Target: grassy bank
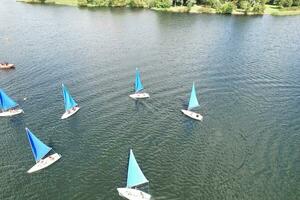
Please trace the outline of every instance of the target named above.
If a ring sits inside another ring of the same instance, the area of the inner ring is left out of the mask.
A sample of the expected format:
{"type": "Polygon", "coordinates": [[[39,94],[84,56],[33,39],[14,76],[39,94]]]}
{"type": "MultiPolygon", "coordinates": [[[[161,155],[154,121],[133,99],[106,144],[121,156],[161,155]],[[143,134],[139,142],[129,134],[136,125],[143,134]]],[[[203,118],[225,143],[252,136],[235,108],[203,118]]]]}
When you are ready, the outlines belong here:
{"type": "MultiPolygon", "coordinates": [[[[16,0],[20,2],[33,3],[39,3],[54,4],[63,5],[78,6],[82,6],[82,5],[81,2],[87,2],[83,6],[86,7],[134,7],[151,8],[152,10],[168,12],[177,13],[196,13],[217,14],[221,14],[220,11],[207,5],[203,5],[183,6],[174,6],[161,8],[155,6],[151,6],[148,0],[123,0],[119,1],[109,0],[96,0],[97,3],[90,3],[86,0],[16,0]]],[[[250,9],[247,10],[239,8],[239,9],[235,7],[230,14],[235,15],[261,15],[265,14],[279,16],[300,15],[300,6],[296,6],[283,8],[278,6],[272,5],[265,5],[263,12],[257,13],[250,9]]],[[[155,0],[152,1],[155,2],[155,0]]]]}
{"type": "Polygon", "coordinates": [[[295,7],[281,8],[277,6],[271,5],[266,5],[265,12],[265,14],[268,14],[276,16],[283,16],[296,15],[300,15],[300,7],[295,7]]]}

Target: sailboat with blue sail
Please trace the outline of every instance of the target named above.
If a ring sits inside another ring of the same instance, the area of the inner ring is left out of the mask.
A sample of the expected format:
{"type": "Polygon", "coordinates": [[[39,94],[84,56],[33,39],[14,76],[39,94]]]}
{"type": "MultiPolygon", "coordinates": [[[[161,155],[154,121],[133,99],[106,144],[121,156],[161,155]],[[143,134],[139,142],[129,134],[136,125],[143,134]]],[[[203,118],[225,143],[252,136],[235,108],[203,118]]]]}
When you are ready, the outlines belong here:
{"type": "Polygon", "coordinates": [[[54,151],[53,149],[45,144],[40,140],[27,128],[25,128],[28,140],[36,163],[32,168],[27,171],[27,173],[32,173],[40,170],[45,168],[49,166],[61,158],[61,155],[55,152],[54,151]],[[52,150],[55,153],[50,155],[49,155],[52,150]]]}
{"type": "Polygon", "coordinates": [[[151,199],[151,195],[140,190],[137,188],[145,184],[150,183],[144,175],[137,162],[133,153],[132,149],[130,149],[130,152],[128,166],[127,180],[127,184],[125,188],[117,188],[119,195],[130,200],[149,200],[151,199]]]}
{"type": "Polygon", "coordinates": [[[16,102],[12,99],[1,89],[0,90],[0,116],[5,117],[13,116],[19,114],[23,113],[23,111],[16,102]]]}
{"type": "Polygon", "coordinates": [[[147,93],[143,92],[144,87],[141,80],[140,73],[139,69],[137,68],[136,67],[135,83],[134,85],[135,93],[130,95],[129,96],[134,99],[148,98],[151,96],[147,93]]]}
{"type": "Polygon", "coordinates": [[[77,112],[80,108],[76,102],[72,97],[69,92],[67,88],[64,84],[62,84],[62,88],[64,100],[65,112],[62,116],[61,119],[65,119],[71,116],[77,112]]]}
{"type": "Polygon", "coordinates": [[[202,121],[203,118],[204,117],[199,114],[195,112],[191,111],[191,110],[200,106],[196,95],[195,84],[193,83],[192,89],[189,102],[188,109],[186,110],[182,109],[181,111],[186,115],[196,120],[202,121]]]}

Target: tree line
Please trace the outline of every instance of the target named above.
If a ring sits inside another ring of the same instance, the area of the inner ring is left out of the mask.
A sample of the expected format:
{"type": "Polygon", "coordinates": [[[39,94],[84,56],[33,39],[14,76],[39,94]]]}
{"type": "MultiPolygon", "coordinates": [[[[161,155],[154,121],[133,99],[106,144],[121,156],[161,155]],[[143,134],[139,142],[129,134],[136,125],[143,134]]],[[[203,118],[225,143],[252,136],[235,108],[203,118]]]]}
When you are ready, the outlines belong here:
{"type": "MultiPolygon", "coordinates": [[[[186,6],[190,8],[195,5],[199,5],[210,8],[214,8],[217,13],[227,14],[231,14],[234,10],[238,10],[247,14],[251,13],[254,14],[263,14],[265,9],[266,4],[279,6],[280,8],[295,6],[300,6],[300,0],[74,0],[78,5],[83,7],[87,6],[92,7],[123,7],[158,8],[162,9],[167,8],[179,6],[186,6]]],[[[32,0],[37,1],[43,2],[46,0],[32,0]]]]}

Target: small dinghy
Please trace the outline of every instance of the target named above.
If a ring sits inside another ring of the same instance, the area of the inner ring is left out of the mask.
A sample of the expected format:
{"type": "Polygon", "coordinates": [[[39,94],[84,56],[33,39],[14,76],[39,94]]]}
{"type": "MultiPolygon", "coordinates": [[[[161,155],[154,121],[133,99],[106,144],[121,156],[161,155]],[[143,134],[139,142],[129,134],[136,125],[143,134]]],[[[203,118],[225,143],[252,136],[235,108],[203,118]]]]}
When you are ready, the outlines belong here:
{"type": "Polygon", "coordinates": [[[196,120],[202,121],[203,118],[204,117],[199,114],[195,112],[191,111],[191,109],[198,107],[199,107],[199,103],[197,99],[195,87],[193,82],[193,84],[191,94],[188,107],[188,110],[186,110],[182,109],[181,111],[186,115],[196,120]]]}
{"type": "Polygon", "coordinates": [[[8,117],[16,115],[23,113],[23,110],[17,106],[20,106],[13,100],[1,89],[0,90],[0,117],[8,117]]]}
{"type": "Polygon", "coordinates": [[[6,62],[4,63],[0,63],[0,69],[14,69],[15,68],[14,64],[10,64],[6,62]]]}
{"type": "Polygon", "coordinates": [[[64,97],[65,112],[62,116],[61,119],[65,119],[71,116],[77,112],[80,108],[76,102],[75,101],[70,94],[68,90],[64,84],[62,84],[63,95],[64,97]]]}
{"type": "Polygon", "coordinates": [[[128,185],[124,188],[117,188],[117,190],[120,196],[125,198],[129,200],[149,200],[151,199],[151,195],[142,191],[137,189],[138,186],[141,186],[149,182],[144,175],[139,166],[136,160],[132,150],[130,149],[129,161],[128,165],[127,184],[128,185]]]}
{"type": "Polygon", "coordinates": [[[149,97],[151,96],[147,93],[141,91],[144,89],[140,76],[140,73],[137,67],[136,70],[135,85],[135,93],[130,95],[129,96],[134,99],[150,98],[149,97]]]}
{"type": "Polygon", "coordinates": [[[27,135],[36,163],[32,168],[27,171],[27,173],[32,173],[40,170],[45,168],[49,166],[61,158],[61,155],[57,153],[54,152],[54,150],[46,145],[41,141],[27,128],[26,127],[26,131],[27,135]],[[48,153],[52,150],[54,153],[50,155],[50,153],[48,153]]]}

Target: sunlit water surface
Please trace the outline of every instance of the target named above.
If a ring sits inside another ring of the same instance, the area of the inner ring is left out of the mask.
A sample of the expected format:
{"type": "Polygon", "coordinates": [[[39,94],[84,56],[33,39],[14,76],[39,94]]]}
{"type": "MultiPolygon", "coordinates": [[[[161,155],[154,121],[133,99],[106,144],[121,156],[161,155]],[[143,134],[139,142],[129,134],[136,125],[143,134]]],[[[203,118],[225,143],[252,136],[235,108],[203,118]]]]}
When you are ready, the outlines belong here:
{"type": "Polygon", "coordinates": [[[0,0],[0,59],[15,63],[17,68],[13,71],[0,71],[0,86],[24,108],[25,114],[12,118],[0,118],[0,199],[45,200],[90,199],[119,200],[116,188],[126,185],[128,150],[132,147],[137,160],[150,183],[149,191],[155,200],[245,200],[295,200],[300,198],[300,53],[300,17],[247,17],[207,15],[170,14],[138,9],[81,9],[74,7],[23,4],[8,0],[0,0]],[[62,155],[62,160],[36,174],[29,175],[25,172],[35,163],[25,133],[25,127],[29,127],[36,135],[62,155]],[[64,111],[61,82],[66,84],[81,107],[80,111],[70,119],[63,121],[59,119],[64,111]],[[203,122],[192,121],[179,111],[187,106],[190,90],[194,80],[201,107],[195,110],[204,116],[203,122]],[[136,102],[127,96],[133,92],[134,75],[136,66],[140,68],[144,85],[152,98],[136,102]]]}

